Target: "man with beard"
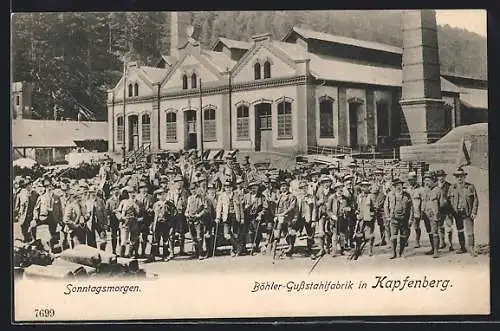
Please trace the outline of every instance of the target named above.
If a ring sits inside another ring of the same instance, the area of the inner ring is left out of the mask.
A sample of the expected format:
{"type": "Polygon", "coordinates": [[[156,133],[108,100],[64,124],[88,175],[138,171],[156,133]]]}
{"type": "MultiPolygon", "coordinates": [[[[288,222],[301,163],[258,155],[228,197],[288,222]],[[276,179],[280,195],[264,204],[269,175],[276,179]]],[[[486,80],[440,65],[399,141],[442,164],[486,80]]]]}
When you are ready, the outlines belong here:
{"type": "Polygon", "coordinates": [[[332,237],[332,249],[331,253],[334,258],[337,253],[337,243],[339,244],[340,250],[340,254],[344,255],[346,227],[346,221],[344,213],[344,208],[347,204],[346,200],[342,193],[342,189],[343,185],[341,182],[337,182],[337,183],[333,185],[332,190],[333,193],[330,197],[327,204],[327,209],[332,225],[333,232],[332,237]]]}
{"type": "Polygon", "coordinates": [[[202,260],[207,256],[203,252],[203,241],[205,233],[205,223],[209,208],[207,199],[205,195],[206,193],[202,187],[201,183],[205,181],[205,176],[198,176],[194,178],[192,183],[193,187],[192,193],[188,198],[186,207],[185,216],[187,220],[190,233],[193,243],[195,258],[202,260]]]}
{"type": "Polygon", "coordinates": [[[327,204],[329,201],[331,193],[331,186],[332,182],[331,178],[327,175],[322,175],[319,180],[319,186],[315,198],[316,203],[315,204],[317,219],[317,243],[319,250],[317,254],[311,257],[314,259],[320,257],[329,251],[331,242],[331,232],[327,204]]]}
{"type": "Polygon", "coordinates": [[[150,255],[146,262],[154,262],[156,256],[159,256],[160,241],[163,241],[162,260],[170,261],[174,256],[174,237],[175,229],[174,218],[177,212],[176,208],[172,202],[167,200],[166,192],[161,187],[154,192],[157,199],[153,206],[154,213],[154,217],[151,230],[153,237],[150,255]]]}
{"type": "Polygon", "coordinates": [[[117,213],[120,215],[120,244],[121,242],[120,253],[120,257],[133,257],[138,258],[138,246],[139,232],[137,218],[139,217],[140,211],[139,207],[136,202],[134,194],[135,192],[131,186],[125,188],[122,192],[124,199],[120,202],[117,213]]]}
{"type": "MultiPolygon", "coordinates": [[[[368,251],[369,256],[373,255],[374,236],[375,220],[375,212],[376,208],[375,201],[375,197],[373,193],[371,193],[371,184],[367,181],[360,182],[361,192],[357,197],[357,206],[356,215],[358,223],[361,223],[360,230],[364,235],[364,240],[367,241],[369,246],[368,251]]],[[[360,243],[358,240],[356,243],[356,254],[358,257],[361,253],[360,247],[360,243]]]]}
{"type": "Polygon", "coordinates": [[[344,214],[346,218],[347,228],[347,232],[346,236],[347,240],[345,249],[354,248],[355,244],[353,238],[356,225],[356,219],[355,212],[357,209],[357,194],[355,191],[353,182],[354,178],[352,175],[348,174],[343,178],[344,184],[343,191],[343,195],[347,202],[344,208],[344,214]]]}
{"type": "Polygon", "coordinates": [[[83,207],[84,211],[83,215],[87,225],[87,245],[97,248],[96,231],[99,235],[100,241],[100,249],[105,251],[106,243],[106,234],[105,227],[107,223],[106,210],[102,190],[98,194],[93,186],[88,189],[89,194],[88,198],[85,202],[83,207]]]}
{"type": "Polygon", "coordinates": [[[242,248],[238,240],[240,236],[240,232],[244,224],[244,214],[243,207],[241,203],[241,198],[234,191],[233,184],[230,180],[226,180],[224,184],[224,191],[219,196],[216,211],[216,223],[223,222],[224,232],[224,236],[226,240],[230,240],[232,244],[231,256],[235,257],[240,255],[242,252],[242,248]]]}
{"type": "Polygon", "coordinates": [[[451,185],[446,179],[447,174],[442,168],[436,171],[437,182],[436,186],[441,190],[441,199],[439,202],[439,213],[440,217],[439,224],[439,237],[440,243],[439,248],[443,250],[446,246],[445,239],[445,233],[447,234],[449,246],[449,250],[452,251],[454,250],[452,241],[453,237],[453,219],[451,213],[451,207],[448,198],[448,192],[451,185]]]}
{"type": "Polygon", "coordinates": [[[431,249],[425,254],[431,255],[435,258],[439,258],[439,239],[438,235],[439,219],[439,202],[441,198],[441,190],[435,185],[434,176],[429,172],[424,175],[424,186],[422,189],[422,199],[421,216],[424,222],[425,227],[428,234],[431,245],[431,249]]]}
{"type": "Polygon", "coordinates": [[[185,256],[185,235],[187,226],[185,217],[185,213],[187,202],[189,195],[187,191],[184,187],[184,180],[181,175],[176,175],[173,179],[173,185],[167,194],[167,199],[172,202],[176,206],[177,210],[176,217],[175,215],[176,232],[179,237],[179,256],[185,256]]]}
{"type": "Polygon", "coordinates": [[[42,194],[38,198],[34,208],[34,215],[33,220],[37,223],[33,225],[33,236],[36,240],[36,226],[43,224],[47,224],[49,229],[50,237],[49,245],[52,247],[58,242],[59,238],[57,231],[57,226],[58,222],[56,219],[55,215],[63,215],[62,208],[59,197],[53,194],[52,189],[52,185],[49,179],[45,179],[43,180],[42,194]]]}
{"type": "Polygon", "coordinates": [[[262,231],[263,221],[268,209],[268,205],[265,197],[260,190],[260,183],[256,181],[251,181],[248,185],[249,192],[245,196],[243,205],[246,222],[249,226],[250,239],[252,243],[252,252],[260,253],[260,244],[262,237],[262,231]]]}
{"type": "Polygon", "coordinates": [[[110,198],[106,202],[106,208],[107,222],[108,228],[111,234],[111,239],[112,253],[115,254],[119,236],[119,220],[116,214],[120,202],[119,197],[120,193],[117,186],[113,185],[110,189],[110,198]]]}
{"type": "Polygon", "coordinates": [[[148,193],[148,186],[146,182],[141,182],[139,185],[139,193],[136,198],[136,202],[139,207],[140,212],[138,220],[139,220],[139,233],[140,244],[141,250],[140,257],[145,257],[148,238],[150,231],[150,227],[154,217],[153,206],[155,201],[153,196],[148,193]]]}
{"type": "Polygon", "coordinates": [[[37,239],[31,235],[30,230],[30,224],[32,223],[34,210],[39,195],[36,191],[32,189],[32,182],[28,178],[21,182],[20,183],[21,190],[17,197],[15,206],[16,214],[21,225],[21,229],[24,240],[24,242],[28,242],[37,239]]]}
{"type": "Polygon", "coordinates": [[[405,247],[405,243],[408,236],[406,232],[408,231],[409,227],[408,225],[412,209],[412,198],[409,193],[403,190],[403,182],[397,177],[393,182],[394,189],[389,194],[386,200],[385,207],[385,215],[390,220],[391,234],[392,255],[389,259],[394,259],[399,255],[401,258],[405,247]],[[397,256],[397,251],[398,237],[399,239],[399,251],[397,256]]]}
{"type": "Polygon", "coordinates": [[[390,240],[390,225],[387,220],[384,216],[384,203],[386,196],[384,192],[383,183],[383,169],[377,169],[373,172],[372,191],[375,197],[375,215],[376,221],[379,227],[381,237],[379,242],[374,245],[377,246],[387,246],[387,240],[390,240]]]}
{"type": "Polygon", "coordinates": [[[421,215],[421,207],[422,203],[421,188],[417,181],[417,176],[415,172],[408,172],[408,185],[409,183],[408,191],[412,199],[412,210],[410,218],[410,228],[407,233],[409,238],[410,234],[411,228],[414,228],[415,234],[415,248],[420,248],[421,229],[420,225],[421,215]]]}
{"type": "Polygon", "coordinates": [[[273,255],[276,252],[277,246],[282,236],[285,236],[289,245],[284,253],[290,257],[293,253],[293,247],[288,238],[290,235],[295,237],[297,229],[296,218],[295,216],[297,205],[296,197],[291,194],[289,190],[289,184],[285,179],[280,186],[280,195],[277,202],[274,220],[274,228],[272,248],[273,255]]]}
{"type": "Polygon", "coordinates": [[[465,181],[465,179],[467,174],[460,166],[453,174],[456,179],[456,183],[453,184],[448,192],[448,198],[450,202],[451,210],[455,219],[455,223],[457,227],[460,249],[456,252],[460,254],[466,251],[466,243],[464,234],[464,230],[467,236],[468,252],[474,257],[478,256],[475,250],[474,225],[474,221],[477,215],[479,202],[477,192],[475,186],[471,183],[465,181]]]}
{"type": "Polygon", "coordinates": [[[299,219],[299,224],[301,225],[301,229],[305,229],[307,236],[306,252],[305,253],[306,256],[310,256],[314,242],[315,226],[315,222],[312,221],[314,206],[314,196],[310,195],[309,186],[307,182],[303,181],[299,186],[299,190],[296,196],[297,200],[297,216],[299,219]]]}
{"type": "Polygon", "coordinates": [[[210,257],[215,256],[216,248],[215,246],[219,232],[219,224],[215,224],[216,212],[217,205],[219,192],[218,193],[216,187],[213,182],[209,182],[207,186],[207,198],[209,210],[207,214],[207,220],[212,226],[208,229],[212,231],[207,233],[207,228],[205,228],[205,240],[207,252],[206,258],[210,257]]]}

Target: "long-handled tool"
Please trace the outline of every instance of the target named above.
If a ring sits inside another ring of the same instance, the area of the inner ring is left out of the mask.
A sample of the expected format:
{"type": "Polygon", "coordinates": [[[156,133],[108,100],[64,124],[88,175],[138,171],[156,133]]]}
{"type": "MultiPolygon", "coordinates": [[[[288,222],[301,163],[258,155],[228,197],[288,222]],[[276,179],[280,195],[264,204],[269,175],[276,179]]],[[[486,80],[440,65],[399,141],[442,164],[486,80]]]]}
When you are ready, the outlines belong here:
{"type": "Polygon", "coordinates": [[[254,250],[256,244],[256,240],[260,229],[261,219],[259,219],[257,225],[255,232],[255,234],[252,245],[250,255],[253,256],[254,250]]]}
{"type": "Polygon", "coordinates": [[[213,253],[214,258],[215,256],[216,250],[216,246],[217,238],[218,234],[219,222],[216,222],[215,234],[214,238],[213,253]]]}

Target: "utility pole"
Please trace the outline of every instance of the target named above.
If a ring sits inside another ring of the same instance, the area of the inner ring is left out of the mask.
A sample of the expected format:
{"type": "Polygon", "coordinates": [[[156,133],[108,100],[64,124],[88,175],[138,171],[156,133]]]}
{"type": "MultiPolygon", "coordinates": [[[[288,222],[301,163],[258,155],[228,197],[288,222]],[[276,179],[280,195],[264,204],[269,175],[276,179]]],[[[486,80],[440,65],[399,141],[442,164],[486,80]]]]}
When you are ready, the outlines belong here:
{"type": "Polygon", "coordinates": [[[125,131],[126,123],[126,106],[125,102],[126,98],[126,83],[127,81],[126,76],[127,72],[126,67],[127,63],[125,57],[123,57],[123,65],[124,63],[123,72],[124,77],[123,84],[123,142],[122,146],[123,152],[123,164],[125,167],[126,161],[126,144],[125,131]]]}
{"type": "Polygon", "coordinates": [[[202,81],[200,77],[199,82],[199,94],[200,114],[200,131],[201,141],[200,148],[201,154],[203,157],[204,150],[204,146],[203,127],[203,123],[204,117],[203,119],[202,94],[202,81]]]}
{"type": "Polygon", "coordinates": [[[228,74],[228,94],[229,104],[229,150],[232,150],[232,73],[228,66],[227,68],[226,66],[226,70],[228,74]]]}

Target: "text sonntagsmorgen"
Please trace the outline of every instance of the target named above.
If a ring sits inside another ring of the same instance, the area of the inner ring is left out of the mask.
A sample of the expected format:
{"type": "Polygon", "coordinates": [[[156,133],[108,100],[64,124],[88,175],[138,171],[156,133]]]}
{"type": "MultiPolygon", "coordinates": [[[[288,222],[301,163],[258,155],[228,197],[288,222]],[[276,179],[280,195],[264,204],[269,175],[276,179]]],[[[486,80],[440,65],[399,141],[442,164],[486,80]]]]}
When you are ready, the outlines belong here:
{"type": "Polygon", "coordinates": [[[109,293],[125,294],[141,292],[141,288],[137,285],[109,285],[105,286],[85,285],[75,285],[68,283],[64,292],[65,295],[76,294],[81,294],[90,293],[94,294],[109,293]]]}

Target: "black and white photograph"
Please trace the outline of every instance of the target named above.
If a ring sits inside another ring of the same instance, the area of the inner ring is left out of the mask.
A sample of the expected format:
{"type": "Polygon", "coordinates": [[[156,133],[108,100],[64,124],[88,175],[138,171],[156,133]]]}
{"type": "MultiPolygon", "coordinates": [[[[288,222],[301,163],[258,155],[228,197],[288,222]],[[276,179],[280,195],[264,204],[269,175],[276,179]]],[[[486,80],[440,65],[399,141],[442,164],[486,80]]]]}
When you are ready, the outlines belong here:
{"type": "Polygon", "coordinates": [[[12,260],[16,321],[203,318],[478,314],[490,314],[490,257],[488,153],[488,82],[486,10],[382,10],[138,12],[29,12],[12,14],[11,51],[12,260]],[[239,308],[226,302],[239,299],[239,308]]]}

